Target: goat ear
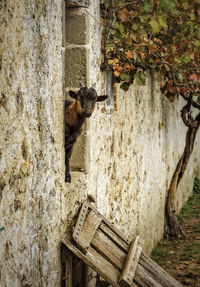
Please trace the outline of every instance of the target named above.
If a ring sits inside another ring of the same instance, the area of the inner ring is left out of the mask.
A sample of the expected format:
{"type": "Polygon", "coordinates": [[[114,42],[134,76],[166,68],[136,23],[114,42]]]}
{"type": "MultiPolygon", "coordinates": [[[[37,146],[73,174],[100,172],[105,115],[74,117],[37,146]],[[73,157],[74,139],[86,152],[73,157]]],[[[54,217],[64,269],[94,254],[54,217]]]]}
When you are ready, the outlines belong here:
{"type": "Polygon", "coordinates": [[[77,99],[77,95],[74,91],[70,90],[69,93],[70,97],[76,99],[77,99]]]}
{"type": "Polygon", "coordinates": [[[97,102],[101,102],[107,99],[109,97],[106,95],[101,95],[103,96],[98,96],[97,98],[97,102]]]}

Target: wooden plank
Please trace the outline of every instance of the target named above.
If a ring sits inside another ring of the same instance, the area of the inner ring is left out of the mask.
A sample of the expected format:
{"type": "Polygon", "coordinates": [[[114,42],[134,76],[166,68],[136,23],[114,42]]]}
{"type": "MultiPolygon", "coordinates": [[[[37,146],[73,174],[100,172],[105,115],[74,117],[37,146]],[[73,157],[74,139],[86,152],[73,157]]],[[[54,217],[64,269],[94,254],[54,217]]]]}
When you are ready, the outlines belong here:
{"type": "Polygon", "coordinates": [[[130,243],[130,241],[125,237],[123,233],[119,230],[104,217],[101,218],[103,218],[102,220],[106,226],[110,229],[120,238],[129,245],[130,243]]]}
{"type": "Polygon", "coordinates": [[[102,220],[102,216],[98,214],[93,210],[90,210],[90,211],[85,220],[82,230],[79,231],[79,235],[77,237],[77,231],[74,237],[73,235],[73,238],[77,243],[84,251],[85,252],[87,252],[88,247],[89,247],[93,237],[100,224],[102,220]]]}
{"type": "MultiPolygon", "coordinates": [[[[163,287],[163,285],[162,285],[155,280],[144,267],[139,264],[138,265],[136,271],[136,273],[134,278],[134,282],[137,286],[144,287],[163,287]]],[[[167,287],[171,287],[170,285],[167,287]]]]}
{"type": "Polygon", "coordinates": [[[93,248],[89,247],[86,255],[84,254],[76,247],[74,245],[70,238],[72,237],[68,234],[65,234],[63,238],[62,237],[62,242],[66,245],[69,250],[71,251],[82,260],[95,271],[101,275],[105,280],[113,286],[115,287],[119,287],[121,286],[117,283],[120,275],[120,272],[109,262],[98,253],[93,248]]]}
{"type": "Polygon", "coordinates": [[[133,281],[133,277],[134,278],[138,263],[139,263],[139,260],[142,252],[142,248],[139,244],[137,247],[136,253],[133,260],[131,268],[131,275],[129,273],[129,277],[130,275],[131,277],[131,281],[133,281]]]}
{"type": "Polygon", "coordinates": [[[76,225],[74,229],[73,235],[72,236],[75,241],[79,241],[78,240],[83,228],[84,222],[88,212],[88,200],[87,200],[83,202],[81,209],[79,213],[78,219],[76,223],[76,225]]]}
{"type": "Polygon", "coordinates": [[[122,286],[131,286],[135,273],[135,272],[139,259],[142,249],[138,244],[139,240],[139,236],[137,236],[132,242],[126,258],[123,270],[120,276],[119,280],[119,284],[122,286]]]}
{"type": "Polygon", "coordinates": [[[118,234],[111,229],[110,229],[103,221],[99,227],[99,229],[100,229],[114,242],[115,242],[116,245],[125,252],[128,252],[129,247],[129,243],[126,239],[126,241],[120,237],[119,236],[118,234]]]}
{"type": "MultiPolygon", "coordinates": [[[[184,287],[179,282],[163,269],[155,262],[145,254],[143,253],[142,253],[139,261],[139,265],[143,267],[146,271],[148,271],[151,275],[161,286],[166,287],[184,287]]],[[[142,276],[144,275],[140,274],[138,275],[142,276]]],[[[136,274],[138,271],[137,269],[136,274]]]]}
{"type": "Polygon", "coordinates": [[[67,252],[65,268],[65,287],[72,287],[72,254],[69,252],[67,252]]]}
{"type": "Polygon", "coordinates": [[[98,251],[112,264],[121,272],[126,258],[126,253],[124,252],[115,245],[101,230],[97,230],[97,231],[94,236],[91,243],[94,248],[98,251]]]}

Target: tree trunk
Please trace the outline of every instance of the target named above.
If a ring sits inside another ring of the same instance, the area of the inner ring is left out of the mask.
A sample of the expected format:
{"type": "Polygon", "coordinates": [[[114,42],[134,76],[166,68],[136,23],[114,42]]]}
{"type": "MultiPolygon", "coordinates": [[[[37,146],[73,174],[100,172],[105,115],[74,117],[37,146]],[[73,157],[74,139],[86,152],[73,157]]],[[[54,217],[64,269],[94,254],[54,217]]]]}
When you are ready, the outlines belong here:
{"type": "Polygon", "coordinates": [[[183,235],[184,235],[182,231],[181,227],[176,216],[175,203],[175,194],[179,184],[187,167],[187,165],[193,150],[196,134],[199,128],[200,124],[200,115],[199,113],[195,120],[197,124],[194,127],[188,126],[186,137],[185,148],[183,153],[177,164],[173,175],[172,178],[168,192],[165,211],[166,209],[166,215],[167,223],[169,227],[170,231],[170,236],[173,237],[177,237],[183,235]]]}

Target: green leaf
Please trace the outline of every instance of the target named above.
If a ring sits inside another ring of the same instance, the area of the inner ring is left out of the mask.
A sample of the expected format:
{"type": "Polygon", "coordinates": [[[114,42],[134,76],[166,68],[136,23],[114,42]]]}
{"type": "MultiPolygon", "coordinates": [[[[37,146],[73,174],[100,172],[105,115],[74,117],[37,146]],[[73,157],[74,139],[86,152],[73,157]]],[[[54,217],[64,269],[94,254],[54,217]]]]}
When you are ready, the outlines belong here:
{"type": "Polygon", "coordinates": [[[150,22],[150,24],[154,33],[158,33],[160,31],[160,27],[161,28],[159,23],[156,18],[153,18],[150,22]]]}
{"type": "Polygon", "coordinates": [[[131,83],[125,83],[125,82],[121,84],[120,87],[122,89],[125,91],[128,91],[129,87],[130,87],[131,83]]]}
{"type": "Polygon", "coordinates": [[[195,19],[195,15],[196,14],[192,13],[189,15],[191,20],[194,21],[195,19]]]}
{"type": "Polygon", "coordinates": [[[120,34],[122,34],[123,35],[125,30],[124,25],[121,23],[116,22],[114,26],[114,28],[120,32],[120,34]]]}
{"type": "Polygon", "coordinates": [[[139,25],[137,23],[133,23],[132,26],[132,30],[137,31],[139,27],[139,25]]]}
{"type": "Polygon", "coordinates": [[[194,44],[195,47],[200,47],[200,41],[195,41],[194,44]]]}
{"type": "Polygon", "coordinates": [[[121,34],[124,34],[124,31],[125,29],[123,24],[120,24],[118,28],[121,34]]]}
{"type": "Polygon", "coordinates": [[[131,77],[130,74],[122,73],[120,75],[121,80],[127,83],[128,83],[131,81],[131,77]]]}
{"type": "Polygon", "coordinates": [[[165,16],[163,15],[159,15],[158,18],[159,25],[163,28],[165,29],[163,30],[167,30],[168,29],[167,20],[165,16]]]}
{"type": "Polygon", "coordinates": [[[108,43],[107,46],[106,51],[108,52],[112,52],[113,51],[115,46],[114,43],[108,43]]]}
{"type": "Polygon", "coordinates": [[[175,0],[160,0],[159,3],[159,5],[160,9],[167,12],[174,9],[176,5],[175,0]]]}
{"type": "Polygon", "coordinates": [[[153,8],[154,4],[153,1],[146,1],[147,3],[146,2],[143,6],[142,4],[141,11],[143,11],[147,13],[151,12],[153,8]]]}
{"type": "Polygon", "coordinates": [[[184,55],[181,59],[185,64],[189,63],[191,60],[189,56],[188,55],[184,55]]]}
{"type": "Polygon", "coordinates": [[[144,73],[138,72],[134,75],[134,79],[136,80],[137,84],[141,86],[141,85],[145,85],[146,81],[146,77],[145,77],[144,73]]]}

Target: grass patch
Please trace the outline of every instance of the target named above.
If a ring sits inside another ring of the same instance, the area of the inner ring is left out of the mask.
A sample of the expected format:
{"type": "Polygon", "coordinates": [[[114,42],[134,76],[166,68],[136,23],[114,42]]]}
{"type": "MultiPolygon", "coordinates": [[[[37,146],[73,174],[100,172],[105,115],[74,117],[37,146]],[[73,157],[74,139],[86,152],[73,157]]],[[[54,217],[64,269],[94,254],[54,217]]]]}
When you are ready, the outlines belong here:
{"type": "Polygon", "coordinates": [[[168,253],[165,247],[160,245],[159,243],[155,249],[154,248],[151,254],[151,258],[156,262],[159,264],[164,261],[166,261],[164,260],[168,257],[168,253]]]}
{"type": "Polygon", "coordinates": [[[184,251],[180,258],[181,261],[185,261],[194,259],[195,260],[200,263],[200,243],[195,243],[192,245],[187,246],[187,247],[184,251]]]}
{"type": "MultiPolygon", "coordinates": [[[[200,210],[200,179],[196,178],[195,177],[194,183],[193,194],[188,200],[188,201],[181,211],[177,216],[179,220],[183,221],[190,218],[199,216],[197,211],[200,210]]],[[[161,264],[168,260],[168,259],[170,255],[168,249],[168,247],[172,246],[176,246],[178,243],[178,241],[174,239],[175,240],[168,240],[166,239],[159,242],[156,248],[153,249],[151,254],[151,258],[159,264],[161,264]]],[[[180,258],[180,260],[184,261],[191,260],[195,259],[194,260],[200,263],[200,244],[195,243],[195,244],[187,246],[187,247],[182,254],[180,258]]],[[[194,227],[193,228],[194,232],[199,233],[200,233],[200,222],[194,227]]]]}
{"type": "Polygon", "coordinates": [[[197,176],[194,180],[194,185],[193,192],[199,194],[200,194],[200,178],[197,178],[197,176]]]}
{"type": "Polygon", "coordinates": [[[181,209],[180,213],[177,215],[178,219],[184,221],[182,220],[188,219],[194,216],[196,217],[199,215],[197,214],[196,213],[196,208],[200,208],[200,179],[196,178],[195,178],[194,182],[193,195],[190,197],[189,197],[188,201],[185,206],[181,209]]]}
{"type": "Polygon", "coordinates": [[[171,240],[163,239],[165,240],[161,240],[156,247],[152,250],[151,255],[152,260],[153,260],[159,264],[165,262],[166,258],[167,260],[169,256],[170,256],[167,249],[168,247],[173,246],[177,244],[177,240],[171,240]]]}
{"type": "Polygon", "coordinates": [[[200,233],[200,221],[194,228],[194,232],[199,233],[200,233]]]}
{"type": "Polygon", "coordinates": [[[194,276],[199,276],[200,274],[200,270],[197,268],[193,268],[189,267],[188,269],[189,273],[190,273],[194,276]]]}

